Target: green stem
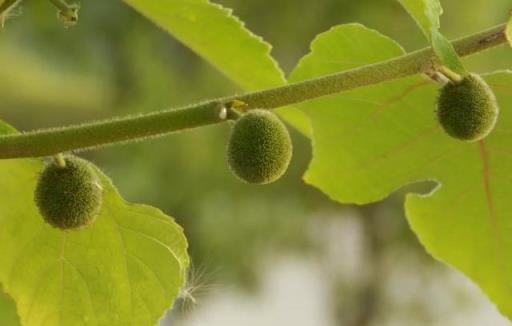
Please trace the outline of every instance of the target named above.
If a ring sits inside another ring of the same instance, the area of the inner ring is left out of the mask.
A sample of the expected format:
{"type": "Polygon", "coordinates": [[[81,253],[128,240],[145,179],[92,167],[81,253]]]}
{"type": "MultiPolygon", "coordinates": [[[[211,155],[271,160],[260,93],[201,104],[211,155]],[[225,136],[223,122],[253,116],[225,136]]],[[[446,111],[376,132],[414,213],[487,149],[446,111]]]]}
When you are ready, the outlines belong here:
{"type": "Polygon", "coordinates": [[[444,66],[442,66],[437,69],[444,75],[444,76],[453,82],[460,82],[463,78],[463,77],[450,69],[444,66]]]}
{"type": "Polygon", "coordinates": [[[64,168],[66,167],[66,163],[64,157],[65,156],[61,153],[54,155],[54,159],[58,166],[62,168],[64,168]]]}
{"type": "MultiPolygon", "coordinates": [[[[265,108],[270,109],[297,103],[352,89],[412,75],[434,71],[441,65],[431,48],[429,47],[390,60],[369,65],[284,86],[206,102],[175,110],[168,110],[59,128],[32,131],[21,134],[0,136],[0,159],[46,156],[72,150],[81,150],[114,144],[135,141],[151,137],[161,136],[172,132],[227,121],[220,112],[224,108],[223,104],[238,101],[245,102],[251,108],[265,108]]],[[[491,29],[468,36],[453,42],[454,47],[460,56],[464,56],[506,43],[505,30],[505,23],[491,29]]]]}

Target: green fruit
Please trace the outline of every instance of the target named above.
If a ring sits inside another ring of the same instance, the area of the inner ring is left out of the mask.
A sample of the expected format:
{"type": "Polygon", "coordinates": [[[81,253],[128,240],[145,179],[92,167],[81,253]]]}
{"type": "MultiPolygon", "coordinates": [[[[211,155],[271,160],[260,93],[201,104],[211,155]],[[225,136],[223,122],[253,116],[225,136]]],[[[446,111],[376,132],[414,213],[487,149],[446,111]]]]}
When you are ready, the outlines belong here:
{"type": "Polygon", "coordinates": [[[35,192],[35,201],[40,213],[46,222],[55,227],[62,229],[76,229],[90,224],[94,221],[100,210],[102,199],[102,189],[97,176],[90,163],[82,159],[72,156],[68,156],[64,158],[65,166],[63,167],[56,162],[52,162],[47,165],[40,175],[35,192]]]}
{"type": "Polygon", "coordinates": [[[236,122],[232,130],[227,149],[228,164],[235,175],[244,181],[249,183],[262,184],[270,183],[280,178],[286,171],[292,156],[292,145],[290,136],[286,127],[276,115],[269,111],[261,109],[256,109],[248,112],[239,118],[236,122]]]}
{"type": "Polygon", "coordinates": [[[445,131],[451,136],[455,138],[467,141],[476,141],[485,138],[493,129],[497,120],[499,110],[494,93],[483,79],[479,76],[475,74],[469,74],[460,81],[448,83],[441,89],[438,101],[438,108],[437,113],[439,122],[445,131]]]}

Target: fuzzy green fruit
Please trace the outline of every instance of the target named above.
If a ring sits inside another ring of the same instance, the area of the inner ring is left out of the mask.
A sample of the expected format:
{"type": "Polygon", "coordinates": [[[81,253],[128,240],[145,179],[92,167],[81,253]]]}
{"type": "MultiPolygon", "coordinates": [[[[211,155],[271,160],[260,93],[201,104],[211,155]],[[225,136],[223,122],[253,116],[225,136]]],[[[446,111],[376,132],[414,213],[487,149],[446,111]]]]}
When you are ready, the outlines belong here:
{"type": "Polygon", "coordinates": [[[448,83],[441,89],[438,101],[438,108],[437,113],[439,121],[444,130],[451,136],[458,139],[468,141],[477,141],[486,137],[493,129],[496,123],[499,111],[495,96],[493,92],[484,80],[479,76],[475,74],[469,74],[460,81],[448,83]]]}
{"type": "Polygon", "coordinates": [[[237,120],[232,130],[227,149],[228,163],[234,174],[242,180],[249,183],[262,184],[270,183],[280,178],[286,171],[292,156],[292,145],[290,136],[286,127],[276,115],[269,111],[260,109],[256,109],[248,112],[237,120]]]}
{"type": "Polygon", "coordinates": [[[72,156],[64,157],[65,164],[64,168],[55,162],[49,163],[44,169],[40,175],[35,192],[35,201],[40,213],[43,217],[45,221],[51,225],[60,229],[76,229],[91,224],[95,219],[100,211],[102,200],[102,189],[97,176],[90,163],[82,159],[72,156]]]}

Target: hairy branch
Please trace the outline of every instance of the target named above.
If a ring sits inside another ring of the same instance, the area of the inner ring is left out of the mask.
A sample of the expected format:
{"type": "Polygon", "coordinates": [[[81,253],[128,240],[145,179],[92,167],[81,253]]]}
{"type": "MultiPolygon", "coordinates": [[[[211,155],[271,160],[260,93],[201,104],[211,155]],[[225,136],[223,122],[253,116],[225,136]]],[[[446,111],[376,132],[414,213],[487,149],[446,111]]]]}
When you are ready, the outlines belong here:
{"type": "MultiPolygon", "coordinates": [[[[46,156],[72,150],[81,150],[118,143],[135,141],[150,137],[161,136],[175,131],[223,122],[226,120],[222,104],[237,100],[247,103],[250,108],[263,108],[270,109],[297,103],[356,88],[417,74],[432,72],[440,64],[431,48],[429,47],[393,59],[297,83],[242,95],[218,99],[179,109],[160,111],[151,113],[112,119],[53,129],[36,130],[24,133],[0,136],[0,159],[46,156]]],[[[505,24],[465,37],[452,42],[459,55],[464,56],[506,43],[505,24]]]]}

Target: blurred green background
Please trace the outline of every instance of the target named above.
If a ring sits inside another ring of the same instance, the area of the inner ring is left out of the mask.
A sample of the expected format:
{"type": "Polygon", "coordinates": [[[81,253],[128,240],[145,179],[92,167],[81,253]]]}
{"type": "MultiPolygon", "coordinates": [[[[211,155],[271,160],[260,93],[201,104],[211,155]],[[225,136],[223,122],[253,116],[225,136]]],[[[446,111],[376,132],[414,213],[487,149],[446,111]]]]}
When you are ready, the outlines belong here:
{"type": "MultiPolygon", "coordinates": [[[[436,262],[425,253],[408,227],[403,216],[402,199],[405,191],[427,191],[433,184],[410,186],[382,203],[361,207],[338,205],[302,182],[301,176],[307,167],[311,153],[309,140],[294,132],[294,157],[289,171],[281,181],[265,187],[243,184],[232,176],[225,163],[225,144],[229,129],[227,124],[193,130],[146,142],[82,153],[97,164],[112,178],[126,200],[154,205],[174,217],[186,229],[193,261],[189,285],[175,309],[161,323],[165,325],[355,325],[509,325],[482,294],[461,275],[436,262]]],[[[23,130],[73,123],[119,115],[174,107],[243,91],[189,50],[120,1],[82,1],[79,25],[66,30],[56,17],[55,10],[48,1],[26,1],[13,11],[0,35],[0,118],[23,130]]],[[[308,50],[309,42],[318,34],[337,24],[360,22],[393,38],[410,51],[426,45],[423,35],[395,0],[257,0],[251,1],[219,0],[215,2],[232,8],[250,29],[274,45],[273,53],[287,74],[308,50]]],[[[451,38],[478,31],[503,22],[509,17],[510,0],[481,0],[463,1],[447,0],[442,2],[445,10],[442,20],[443,32],[451,38]]],[[[480,72],[507,68],[511,52],[506,46],[466,59],[469,69],[480,72]]]]}

